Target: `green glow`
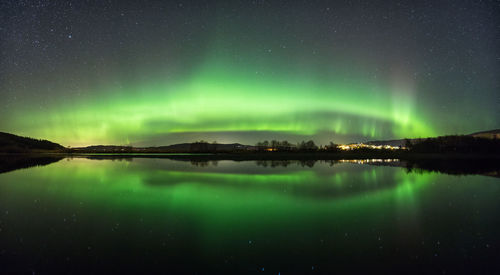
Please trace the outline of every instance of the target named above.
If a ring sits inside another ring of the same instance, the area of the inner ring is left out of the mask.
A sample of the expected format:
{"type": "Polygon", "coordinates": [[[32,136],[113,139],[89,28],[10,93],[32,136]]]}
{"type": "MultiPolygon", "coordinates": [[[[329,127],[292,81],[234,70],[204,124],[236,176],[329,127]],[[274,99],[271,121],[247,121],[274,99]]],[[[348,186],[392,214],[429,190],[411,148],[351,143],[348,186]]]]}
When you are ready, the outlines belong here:
{"type": "Polygon", "coordinates": [[[253,8],[235,8],[233,3],[218,3],[207,10],[195,8],[182,11],[168,8],[168,12],[156,14],[161,8],[142,13],[134,20],[123,20],[121,12],[116,20],[108,15],[98,16],[103,9],[96,10],[96,17],[108,18],[113,22],[105,26],[99,21],[75,20],[75,30],[34,26],[21,32],[27,37],[20,40],[17,20],[26,14],[12,13],[5,27],[7,44],[1,66],[3,78],[0,85],[3,97],[0,113],[0,131],[52,140],[67,146],[83,146],[97,144],[157,146],[203,139],[225,143],[236,142],[252,144],[265,139],[287,140],[293,143],[312,138],[317,144],[359,142],[370,140],[426,137],[439,135],[462,134],[498,128],[497,69],[494,65],[498,54],[488,41],[496,41],[495,27],[483,27],[482,39],[463,39],[464,34],[457,23],[447,33],[457,39],[430,34],[422,22],[388,23],[386,16],[369,16],[377,22],[368,23],[355,14],[372,9],[335,9],[336,15],[321,8],[303,8],[289,2],[275,11],[255,9],[253,2],[243,1],[253,8]],[[77,29],[88,30],[91,23],[94,31],[77,34],[77,29]],[[480,57],[470,54],[467,49],[473,49],[480,57]],[[449,54],[446,49],[453,49],[454,54],[449,54]],[[188,10],[197,12],[187,15],[188,10]]]}
{"type": "MultiPolygon", "coordinates": [[[[474,186],[466,183],[475,177],[463,179],[435,173],[407,173],[401,168],[351,164],[337,164],[332,166],[319,162],[311,169],[293,165],[286,167],[267,168],[255,166],[255,162],[240,162],[222,161],[215,167],[195,167],[188,163],[161,159],[136,159],[132,161],[92,160],[77,158],[64,160],[47,166],[20,170],[0,175],[1,202],[11,209],[24,209],[32,206],[34,200],[52,205],[63,205],[69,209],[78,209],[83,206],[92,208],[87,211],[105,214],[108,208],[115,213],[122,213],[133,223],[137,217],[153,217],[155,222],[167,223],[171,219],[166,218],[161,222],[157,217],[165,217],[171,214],[188,216],[196,225],[194,229],[209,248],[214,241],[222,241],[216,236],[224,236],[225,228],[234,228],[238,223],[245,233],[250,226],[270,233],[273,224],[279,221],[281,228],[300,228],[301,224],[307,224],[312,228],[330,228],[349,221],[354,217],[363,217],[364,221],[385,222],[389,213],[394,213],[399,221],[419,222],[419,202],[425,194],[435,189],[431,182],[453,182],[457,193],[474,186]],[[329,220],[323,217],[336,217],[329,220]]],[[[477,177],[486,182],[496,183],[483,177],[477,177]]]]}
{"type": "Polygon", "coordinates": [[[252,202],[255,195],[286,201],[298,199],[312,200],[311,204],[316,204],[315,199],[324,197],[326,205],[343,201],[350,203],[365,203],[368,199],[395,195],[400,196],[401,188],[405,189],[410,185],[414,188],[422,188],[435,174],[408,174],[402,169],[350,164],[336,164],[332,167],[320,162],[315,165],[313,169],[307,169],[293,164],[286,168],[280,167],[270,168],[256,167],[254,162],[237,163],[230,161],[220,161],[216,167],[195,168],[192,164],[160,159],[136,159],[132,161],[92,160],[81,158],[63,160],[45,167],[32,168],[26,171],[21,170],[1,175],[5,182],[21,181],[24,185],[33,182],[32,178],[41,183],[31,186],[34,193],[43,192],[50,194],[64,194],[60,199],[76,202],[84,198],[99,201],[105,200],[107,204],[146,206],[156,205],[159,207],[165,203],[165,199],[183,200],[196,194],[197,201],[212,200],[216,193],[223,192],[228,195],[219,207],[221,211],[233,211],[225,206],[251,203],[260,204],[261,199],[252,202]],[[127,194],[131,192],[138,195],[125,200],[117,194],[127,194]],[[242,195],[247,199],[232,198],[231,193],[242,195]],[[253,190],[248,194],[242,194],[241,191],[248,189],[253,190]],[[67,185],[60,185],[59,182],[72,182],[67,185]],[[142,200],[134,200],[141,196],[142,200]],[[401,184],[392,184],[399,181],[401,184]]]}
{"type": "MultiPolygon", "coordinates": [[[[72,102],[60,102],[48,110],[19,109],[8,122],[7,129],[25,135],[50,139],[71,146],[101,143],[126,144],[143,140],[156,135],[191,132],[269,131],[313,136],[322,131],[334,134],[356,134],[371,138],[431,136],[435,133],[426,119],[416,111],[411,95],[414,91],[406,89],[396,90],[390,87],[355,79],[347,81],[341,77],[319,78],[310,73],[286,72],[275,73],[259,70],[259,66],[251,64],[239,66],[221,58],[215,58],[201,65],[188,77],[174,81],[163,81],[126,88],[101,88],[100,96],[72,102]]],[[[270,70],[274,67],[269,63],[270,70]]]]}
{"type": "MultiPolygon", "coordinates": [[[[9,250],[19,245],[18,236],[22,236],[28,245],[46,241],[51,232],[58,237],[50,240],[51,245],[45,256],[68,251],[68,241],[75,247],[87,250],[91,242],[92,252],[105,251],[107,247],[122,248],[160,247],[184,255],[202,253],[203,261],[216,262],[219,252],[254,249],[264,259],[302,246],[289,240],[302,241],[314,257],[321,247],[326,246],[320,255],[330,255],[340,245],[347,247],[361,245],[361,251],[378,248],[382,240],[400,246],[402,240],[420,248],[423,236],[431,235],[441,242],[465,217],[475,217],[470,223],[470,230],[491,220],[491,209],[498,206],[497,199],[500,188],[495,177],[467,176],[459,177],[435,173],[408,173],[403,168],[342,163],[331,166],[324,162],[317,162],[311,169],[292,164],[285,168],[256,166],[254,162],[221,161],[215,166],[198,167],[189,163],[163,159],[95,160],[77,158],[62,160],[47,166],[24,169],[0,174],[0,208],[2,212],[2,242],[9,250]],[[445,219],[446,223],[435,222],[445,219]]],[[[496,236],[493,231],[486,236],[487,240],[496,236]]],[[[454,236],[450,241],[455,245],[457,240],[454,236]]],[[[288,257],[281,264],[290,263],[288,257]]]]}

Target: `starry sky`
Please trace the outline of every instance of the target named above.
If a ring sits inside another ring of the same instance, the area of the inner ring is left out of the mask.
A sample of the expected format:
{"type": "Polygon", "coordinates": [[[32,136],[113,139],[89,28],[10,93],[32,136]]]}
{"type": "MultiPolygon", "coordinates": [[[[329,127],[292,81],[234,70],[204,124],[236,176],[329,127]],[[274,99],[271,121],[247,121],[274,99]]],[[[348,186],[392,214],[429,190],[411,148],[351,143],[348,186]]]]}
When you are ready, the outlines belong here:
{"type": "Polygon", "coordinates": [[[263,139],[286,139],[292,142],[310,138],[323,145],[329,141],[340,143],[370,140],[457,134],[500,128],[500,5],[498,1],[190,1],[20,1],[0,1],[0,131],[50,140],[69,146],[107,144],[149,146],[201,140],[252,144],[263,139]]]}

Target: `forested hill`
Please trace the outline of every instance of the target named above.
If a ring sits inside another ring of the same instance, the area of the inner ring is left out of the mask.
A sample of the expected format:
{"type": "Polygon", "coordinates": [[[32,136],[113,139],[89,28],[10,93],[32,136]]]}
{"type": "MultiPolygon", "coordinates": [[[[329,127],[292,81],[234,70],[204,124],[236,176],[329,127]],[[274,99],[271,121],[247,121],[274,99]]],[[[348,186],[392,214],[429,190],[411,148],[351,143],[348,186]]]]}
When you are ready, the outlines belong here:
{"type": "Polygon", "coordinates": [[[9,153],[17,153],[34,152],[57,151],[62,151],[66,148],[59,144],[46,140],[42,140],[19,136],[3,132],[0,132],[0,152],[9,153]]]}

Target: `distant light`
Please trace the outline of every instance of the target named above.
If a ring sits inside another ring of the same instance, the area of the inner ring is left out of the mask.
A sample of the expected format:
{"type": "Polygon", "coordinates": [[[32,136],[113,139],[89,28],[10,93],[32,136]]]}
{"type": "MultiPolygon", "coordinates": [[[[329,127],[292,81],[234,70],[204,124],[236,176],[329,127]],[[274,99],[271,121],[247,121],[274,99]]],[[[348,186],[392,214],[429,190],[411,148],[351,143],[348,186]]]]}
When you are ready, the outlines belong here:
{"type": "Polygon", "coordinates": [[[371,145],[367,144],[359,143],[358,144],[342,145],[337,146],[342,150],[351,150],[363,148],[376,149],[380,150],[381,149],[393,150],[406,149],[405,147],[394,146],[388,145],[371,145]]]}

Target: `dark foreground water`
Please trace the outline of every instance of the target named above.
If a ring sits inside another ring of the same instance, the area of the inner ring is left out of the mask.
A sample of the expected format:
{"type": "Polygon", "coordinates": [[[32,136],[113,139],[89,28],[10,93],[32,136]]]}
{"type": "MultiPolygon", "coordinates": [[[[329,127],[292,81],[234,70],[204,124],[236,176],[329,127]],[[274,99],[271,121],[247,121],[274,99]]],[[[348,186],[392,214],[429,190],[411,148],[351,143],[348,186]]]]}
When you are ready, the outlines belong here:
{"type": "Polygon", "coordinates": [[[386,272],[409,273],[499,273],[500,267],[500,178],[478,175],[456,176],[436,172],[412,171],[398,167],[341,162],[245,161],[196,162],[141,158],[106,160],[75,158],[61,160],[47,165],[10,171],[0,174],[0,273],[131,273],[265,273],[269,274],[386,272]]]}

